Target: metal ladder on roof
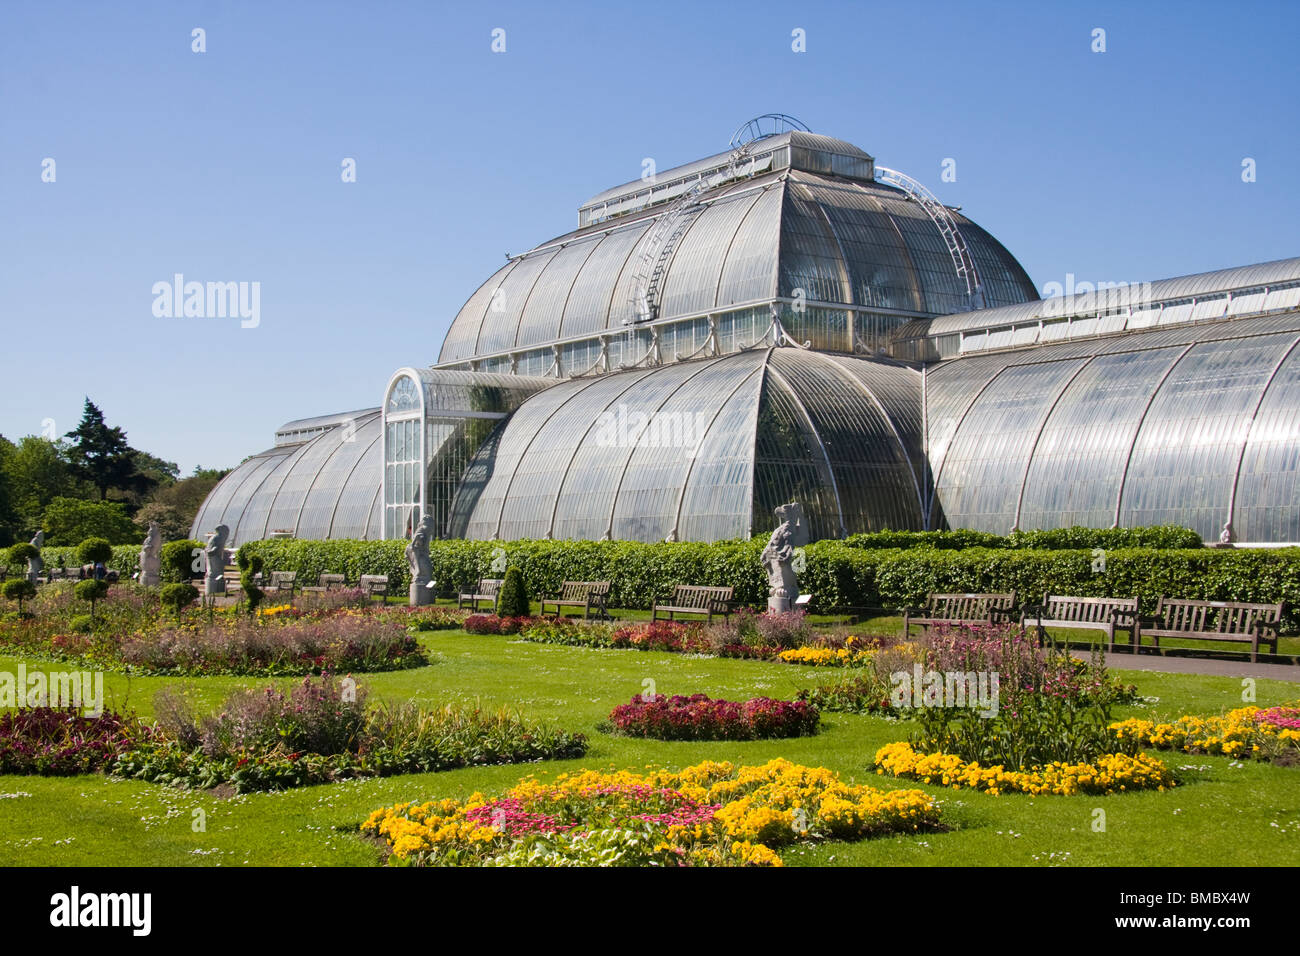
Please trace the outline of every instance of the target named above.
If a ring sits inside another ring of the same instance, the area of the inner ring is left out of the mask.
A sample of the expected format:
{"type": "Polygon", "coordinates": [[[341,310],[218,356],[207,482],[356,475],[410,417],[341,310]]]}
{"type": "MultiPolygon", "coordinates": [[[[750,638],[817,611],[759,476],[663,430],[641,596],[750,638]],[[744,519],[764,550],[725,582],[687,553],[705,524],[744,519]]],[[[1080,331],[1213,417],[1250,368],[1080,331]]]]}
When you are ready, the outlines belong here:
{"type": "Polygon", "coordinates": [[[899,188],[917,201],[938,229],[952,259],[958,278],[964,283],[972,310],[985,308],[983,290],[973,257],[953,215],[950,210],[919,182],[898,171],[876,165],[875,169],[877,181],[899,188]]]}

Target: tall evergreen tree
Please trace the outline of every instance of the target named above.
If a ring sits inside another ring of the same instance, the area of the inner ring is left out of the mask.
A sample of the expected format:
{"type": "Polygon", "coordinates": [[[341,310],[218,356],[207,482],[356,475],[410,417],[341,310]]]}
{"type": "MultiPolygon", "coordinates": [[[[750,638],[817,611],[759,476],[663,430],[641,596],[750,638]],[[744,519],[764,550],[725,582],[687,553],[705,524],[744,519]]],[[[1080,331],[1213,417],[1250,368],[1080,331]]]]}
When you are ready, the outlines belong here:
{"type": "Polygon", "coordinates": [[[102,411],[87,397],[85,401],[82,418],[77,428],[66,435],[73,442],[69,449],[69,459],[73,472],[95,486],[99,492],[100,500],[104,500],[110,488],[132,491],[144,490],[150,480],[138,471],[134,452],[128,444],[125,432],[119,427],[111,427],[106,424],[102,411]]]}

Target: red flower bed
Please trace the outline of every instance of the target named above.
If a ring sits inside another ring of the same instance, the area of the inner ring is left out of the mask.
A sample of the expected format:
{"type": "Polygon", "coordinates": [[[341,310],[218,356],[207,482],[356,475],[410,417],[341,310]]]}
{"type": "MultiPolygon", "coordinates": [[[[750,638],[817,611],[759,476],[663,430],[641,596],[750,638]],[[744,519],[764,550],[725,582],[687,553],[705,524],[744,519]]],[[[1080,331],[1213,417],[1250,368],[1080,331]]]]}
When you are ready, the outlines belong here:
{"type": "Polygon", "coordinates": [[[706,694],[688,696],[655,695],[649,699],[637,694],[629,704],[618,706],[611,712],[610,719],[615,733],[666,740],[749,740],[814,735],[818,729],[819,713],[816,707],[804,701],[781,701],[768,698],[755,698],[742,702],[710,699],[706,694]]]}
{"type": "Polygon", "coordinates": [[[704,651],[709,647],[703,639],[700,626],[696,624],[671,621],[654,621],[649,623],[625,626],[615,631],[612,637],[612,647],[675,652],[704,651]]]}
{"type": "Polygon", "coordinates": [[[65,709],[43,707],[17,709],[0,715],[0,774],[77,775],[102,769],[130,747],[137,736],[146,733],[133,719],[107,710],[97,717],[89,717],[76,707],[65,709]]]}
{"type": "Polygon", "coordinates": [[[531,624],[539,622],[544,619],[533,617],[500,617],[496,615],[472,615],[465,619],[463,627],[468,633],[479,634],[511,635],[516,634],[523,628],[531,624]]]}

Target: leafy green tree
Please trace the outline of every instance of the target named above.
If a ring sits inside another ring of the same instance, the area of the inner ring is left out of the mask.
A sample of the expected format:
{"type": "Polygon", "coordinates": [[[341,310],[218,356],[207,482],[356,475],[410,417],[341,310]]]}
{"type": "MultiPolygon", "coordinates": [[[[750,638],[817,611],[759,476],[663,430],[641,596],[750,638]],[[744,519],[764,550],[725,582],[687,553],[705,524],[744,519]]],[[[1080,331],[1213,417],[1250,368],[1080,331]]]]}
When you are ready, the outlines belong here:
{"type": "Polygon", "coordinates": [[[27,537],[40,527],[45,507],[56,497],[80,498],[89,496],[92,490],[74,475],[64,456],[62,445],[37,436],[25,436],[9,451],[4,454],[0,463],[6,474],[14,508],[20,521],[20,530],[15,533],[15,537],[27,537]]]}
{"type": "Polygon", "coordinates": [[[76,544],[88,538],[104,538],[111,544],[136,544],[143,540],[143,533],[130,519],[123,504],[118,502],[90,501],[61,497],[50,502],[43,513],[41,524],[46,531],[46,542],[53,546],[76,544]]]}
{"type": "Polygon", "coordinates": [[[12,481],[9,473],[10,461],[16,450],[15,446],[0,434],[0,547],[6,547],[16,540],[20,532],[21,524],[14,500],[12,481]]]}
{"type": "Polygon", "coordinates": [[[105,500],[109,489],[120,489],[130,492],[140,492],[151,486],[151,479],[138,470],[136,452],[128,445],[126,434],[120,427],[108,426],[101,410],[87,396],[78,427],[64,436],[72,440],[68,456],[73,473],[98,489],[100,501],[105,500]]]}
{"type": "Polygon", "coordinates": [[[133,520],[142,529],[147,530],[150,522],[158,522],[165,541],[188,537],[194,520],[203,502],[225,472],[206,470],[204,474],[197,474],[158,488],[136,514],[133,520]]]}

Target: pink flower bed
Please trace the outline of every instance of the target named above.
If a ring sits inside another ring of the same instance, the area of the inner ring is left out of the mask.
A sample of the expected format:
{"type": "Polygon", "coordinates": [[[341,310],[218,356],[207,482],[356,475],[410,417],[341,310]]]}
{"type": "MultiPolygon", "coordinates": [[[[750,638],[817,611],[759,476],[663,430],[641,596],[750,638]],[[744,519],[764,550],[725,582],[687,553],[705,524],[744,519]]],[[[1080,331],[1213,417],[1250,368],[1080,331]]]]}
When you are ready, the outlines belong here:
{"type": "Polygon", "coordinates": [[[815,706],[803,701],[781,701],[768,698],[756,698],[741,702],[711,699],[703,694],[688,696],[655,695],[648,699],[640,695],[634,696],[629,703],[615,708],[609,717],[615,733],[666,740],[747,740],[804,736],[816,733],[820,713],[815,706]]]}

